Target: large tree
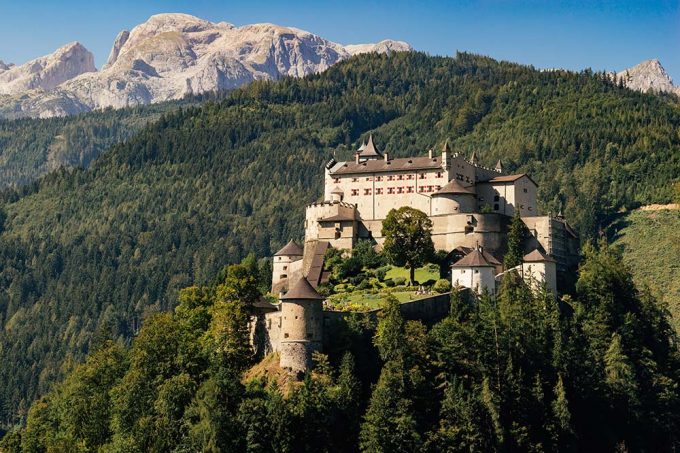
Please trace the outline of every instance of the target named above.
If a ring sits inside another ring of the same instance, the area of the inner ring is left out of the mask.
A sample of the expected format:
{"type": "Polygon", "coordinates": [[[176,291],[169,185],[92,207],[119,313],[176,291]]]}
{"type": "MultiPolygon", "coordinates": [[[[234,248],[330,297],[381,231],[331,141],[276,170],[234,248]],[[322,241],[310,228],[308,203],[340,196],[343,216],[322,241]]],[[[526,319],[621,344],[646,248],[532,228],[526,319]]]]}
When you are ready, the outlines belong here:
{"type": "Polygon", "coordinates": [[[432,223],[425,213],[410,207],[403,207],[398,209],[392,209],[383,222],[382,235],[386,238],[382,250],[390,263],[395,265],[409,267],[411,284],[415,284],[415,269],[424,264],[434,255],[434,247],[431,237],[432,223]]]}

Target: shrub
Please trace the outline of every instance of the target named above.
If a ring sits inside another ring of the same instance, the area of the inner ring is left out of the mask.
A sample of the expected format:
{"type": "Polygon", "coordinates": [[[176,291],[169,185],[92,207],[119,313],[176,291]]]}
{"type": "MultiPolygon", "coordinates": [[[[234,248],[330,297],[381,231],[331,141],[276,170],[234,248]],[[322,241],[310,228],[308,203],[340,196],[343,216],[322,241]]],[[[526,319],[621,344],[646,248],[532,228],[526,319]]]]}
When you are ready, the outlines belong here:
{"type": "Polygon", "coordinates": [[[358,284],[357,289],[361,290],[365,290],[371,288],[371,286],[372,286],[368,280],[369,279],[364,279],[358,284]]]}
{"type": "Polygon", "coordinates": [[[350,257],[343,260],[339,267],[339,277],[343,279],[348,277],[355,276],[360,273],[362,269],[362,265],[361,260],[356,257],[350,257]]]}
{"type": "Polygon", "coordinates": [[[433,289],[434,291],[441,294],[444,293],[449,292],[451,289],[451,282],[447,279],[440,279],[434,284],[433,289]]]}
{"type": "Polygon", "coordinates": [[[384,281],[387,273],[387,271],[384,266],[380,268],[376,269],[374,273],[378,281],[384,281]]]}
{"type": "Polygon", "coordinates": [[[393,287],[395,286],[395,282],[391,279],[386,279],[384,282],[384,284],[388,287],[393,287]]]}
{"type": "Polygon", "coordinates": [[[406,278],[402,277],[395,277],[393,280],[395,286],[400,286],[405,284],[406,282],[406,278]]]}

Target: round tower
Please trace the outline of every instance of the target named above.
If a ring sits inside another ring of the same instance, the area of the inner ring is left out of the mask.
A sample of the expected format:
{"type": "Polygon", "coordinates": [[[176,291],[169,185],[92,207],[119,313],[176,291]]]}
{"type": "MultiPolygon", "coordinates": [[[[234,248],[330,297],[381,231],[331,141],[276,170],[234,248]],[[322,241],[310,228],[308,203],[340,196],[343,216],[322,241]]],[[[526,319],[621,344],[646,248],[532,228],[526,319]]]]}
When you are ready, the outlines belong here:
{"type": "Polygon", "coordinates": [[[475,200],[475,195],[474,186],[468,187],[463,186],[461,183],[454,179],[432,195],[432,204],[431,215],[440,215],[464,213],[474,212],[475,200]]]}
{"type": "Polygon", "coordinates": [[[280,354],[280,366],[296,374],[306,372],[312,368],[312,352],[321,351],[323,338],[323,315],[322,298],[304,277],[296,282],[290,291],[281,297],[281,331],[280,354]]]}
{"type": "Polygon", "coordinates": [[[489,262],[480,248],[476,248],[461,259],[452,265],[452,285],[467,287],[480,294],[486,289],[491,294],[495,293],[495,266],[489,262]]]}

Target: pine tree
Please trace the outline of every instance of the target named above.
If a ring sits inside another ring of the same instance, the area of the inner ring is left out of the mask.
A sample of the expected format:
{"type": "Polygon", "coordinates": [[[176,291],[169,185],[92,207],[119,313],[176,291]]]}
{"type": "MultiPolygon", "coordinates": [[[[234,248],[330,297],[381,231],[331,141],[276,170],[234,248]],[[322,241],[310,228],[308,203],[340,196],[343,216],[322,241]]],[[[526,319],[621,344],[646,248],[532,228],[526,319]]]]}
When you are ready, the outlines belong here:
{"type": "Polygon", "coordinates": [[[515,209],[515,213],[512,219],[507,238],[507,245],[508,249],[504,258],[504,266],[507,270],[513,268],[519,265],[523,262],[524,250],[524,243],[528,235],[528,229],[522,220],[520,214],[519,209],[515,209]]]}
{"type": "Polygon", "coordinates": [[[563,450],[568,446],[568,442],[570,441],[572,432],[571,421],[571,415],[565,389],[563,379],[560,373],[554,389],[554,396],[555,398],[552,403],[552,414],[555,421],[555,436],[554,440],[559,450],[563,450]]]}

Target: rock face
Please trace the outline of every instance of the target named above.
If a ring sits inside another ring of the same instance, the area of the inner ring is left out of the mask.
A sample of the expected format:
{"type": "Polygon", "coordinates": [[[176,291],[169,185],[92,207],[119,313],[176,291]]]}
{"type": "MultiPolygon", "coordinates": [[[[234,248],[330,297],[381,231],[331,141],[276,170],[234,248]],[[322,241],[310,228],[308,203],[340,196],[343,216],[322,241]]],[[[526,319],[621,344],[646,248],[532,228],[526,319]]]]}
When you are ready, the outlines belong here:
{"type": "Polygon", "coordinates": [[[0,94],[18,94],[30,90],[36,89],[51,90],[60,84],[81,74],[96,71],[93,55],[83,46],[75,41],[60,48],[52,54],[35,59],[19,66],[10,66],[0,62],[0,94]]]}
{"type": "MultiPolygon", "coordinates": [[[[0,99],[0,114],[7,117],[32,116],[44,117],[73,114],[105,107],[123,107],[182,98],[187,95],[237,87],[252,80],[275,80],[284,76],[300,77],[325,70],[339,61],[361,52],[387,52],[411,50],[410,46],[403,42],[386,40],[379,43],[343,46],[302,30],[270,24],[256,24],[237,27],[224,22],[214,23],[184,14],[159,14],[129,31],[123,30],[115,39],[108,61],[99,72],[95,72],[91,60],[78,71],[58,73],[63,77],[52,76],[49,83],[26,82],[8,87],[7,74],[34,62],[0,73],[0,93],[14,95],[0,99]]],[[[34,71],[38,80],[42,80],[43,71],[34,71]]],[[[64,48],[43,59],[52,59],[64,48]]]]}
{"type": "Polygon", "coordinates": [[[671,78],[657,59],[653,59],[644,61],[636,66],[620,72],[616,76],[617,80],[622,80],[626,87],[637,91],[646,92],[650,91],[658,93],[663,92],[675,93],[680,95],[680,87],[675,87],[671,78]]]}

